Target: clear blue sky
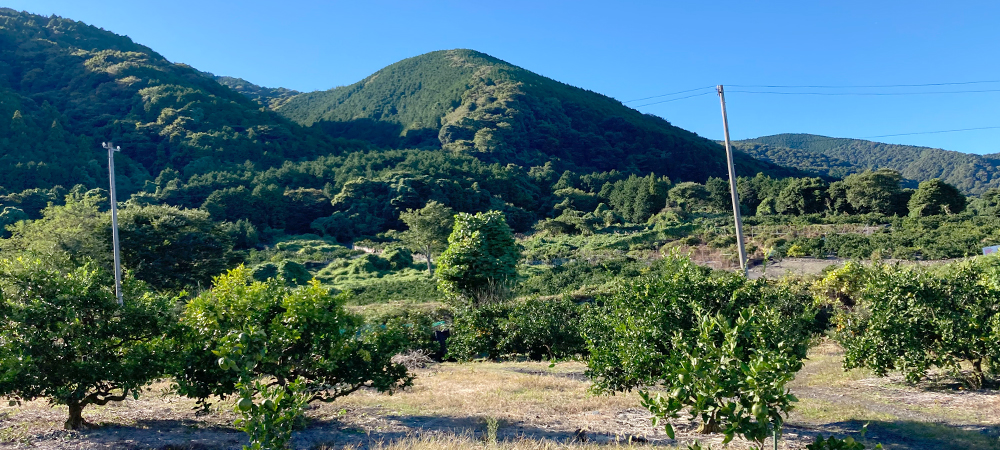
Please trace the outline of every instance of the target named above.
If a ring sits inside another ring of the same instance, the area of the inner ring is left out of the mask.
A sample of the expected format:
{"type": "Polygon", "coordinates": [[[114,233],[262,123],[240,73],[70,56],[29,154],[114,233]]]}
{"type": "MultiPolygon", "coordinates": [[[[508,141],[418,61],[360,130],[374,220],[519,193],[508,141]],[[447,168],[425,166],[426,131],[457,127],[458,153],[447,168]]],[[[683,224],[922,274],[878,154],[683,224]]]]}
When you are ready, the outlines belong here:
{"type": "MultiPolygon", "coordinates": [[[[57,14],[126,35],[172,60],[221,75],[241,77],[260,85],[310,91],[350,84],[395,61],[430,51],[455,48],[473,48],[549,77],[625,101],[710,85],[886,85],[999,80],[1000,1],[676,1],[620,2],[513,0],[502,2],[456,1],[181,0],[169,1],[104,0],[6,0],[4,6],[46,15],[57,14]]],[[[891,96],[762,95],[736,92],[742,88],[728,87],[730,126],[734,140],[790,131],[859,138],[890,134],[1000,126],[1000,92],[891,96]]],[[[706,137],[722,139],[718,99],[711,94],[639,108],[706,137]]],[[[979,153],[1000,152],[1000,129],[877,138],[873,140],[979,153]]],[[[862,89],[798,89],[807,92],[911,92],[957,90],[1000,90],[1000,83],[928,88],[862,89]]],[[[792,89],[755,89],[787,92],[792,89]]]]}

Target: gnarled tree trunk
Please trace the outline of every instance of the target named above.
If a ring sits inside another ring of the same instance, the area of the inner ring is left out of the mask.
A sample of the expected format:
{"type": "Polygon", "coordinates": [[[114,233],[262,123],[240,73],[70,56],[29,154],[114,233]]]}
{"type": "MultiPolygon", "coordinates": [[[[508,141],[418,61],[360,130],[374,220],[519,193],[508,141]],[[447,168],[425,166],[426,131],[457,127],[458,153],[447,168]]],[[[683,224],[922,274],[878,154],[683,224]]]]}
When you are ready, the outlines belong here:
{"type": "Polygon", "coordinates": [[[68,402],[69,412],[69,416],[63,427],[68,430],[78,430],[88,425],[89,425],[82,417],[82,411],[86,405],[81,402],[68,402]]]}

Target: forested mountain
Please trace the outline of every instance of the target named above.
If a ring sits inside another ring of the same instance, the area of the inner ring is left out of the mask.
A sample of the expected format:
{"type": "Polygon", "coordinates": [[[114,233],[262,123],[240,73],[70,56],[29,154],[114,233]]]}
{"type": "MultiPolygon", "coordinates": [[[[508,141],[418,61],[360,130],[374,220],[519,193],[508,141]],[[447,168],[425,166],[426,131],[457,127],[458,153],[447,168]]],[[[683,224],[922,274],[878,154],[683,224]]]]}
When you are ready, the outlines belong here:
{"type": "MultiPolygon", "coordinates": [[[[449,50],[429,53],[395,63],[352,85],[295,96],[276,109],[279,113],[303,125],[321,129],[333,136],[363,139],[384,147],[433,147],[474,155],[482,160],[536,167],[554,159],[556,167],[583,171],[615,170],[638,173],[656,172],[680,180],[704,181],[708,176],[725,176],[726,168],[723,148],[716,143],[674,126],[661,118],[640,113],[609,97],[558,82],[484,54],[470,50],[449,50]]],[[[795,173],[742,155],[737,158],[738,173],[751,176],[761,170],[777,176],[795,173]]]]}
{"type": "Polygon", "coordinates": [[[283,88],[270,88],[257,85],[243,79],[227,76],[218,76],[207,74],[221,84],[226,86],[258,102],[258,103],[271,109],[279,108],[291,98],[299,94],[299,91],[283,88]]]}
{"type": "Polygon", "coordinates": [[[995,155],[978,155],[925,147],[889,144],[857,139],[835,138],[806,134],[781,134],[739,141],[737,147],[755,157],[783,165],[835,177],[842,177],[850,173],[871,169],[886,168],[896,170],[914,186],[919,182],[939,178],[957,187],[967,194],[980,194],[990,188],[1000,187],[1000,162],[995,155]]]}
{"type": "Polygon", "coordinates": [[[124,191],[135,191],[167,166],[191,174],[248,161],[264,166],[339,152],[351,145],[301,127],[185,65],[171,63],[152,50],[123,37],[70,19],[40,16],[0,8],[0,180],[8,191],[80,184],[93,187],[107,182],[106,159],[99,143],[111,139],[122,148],[118,182],[124,191]]]}

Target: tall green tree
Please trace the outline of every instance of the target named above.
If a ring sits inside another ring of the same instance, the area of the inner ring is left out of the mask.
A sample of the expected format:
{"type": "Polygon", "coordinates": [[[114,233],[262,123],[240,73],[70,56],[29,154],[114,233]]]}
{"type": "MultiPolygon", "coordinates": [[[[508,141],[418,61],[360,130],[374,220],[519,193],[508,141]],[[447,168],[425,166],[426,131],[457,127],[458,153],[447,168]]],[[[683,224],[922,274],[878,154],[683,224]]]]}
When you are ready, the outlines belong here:
{"type": "Polygon", "coordinates": [[[964,211],[967,201],[965,196],[955,187],[937,178],[921,182],[908,202],[909,216],[918,217],[945,214],[956,214],[964,211]]]}
{"type": "Polygon", "coordinates": [[[494,300],[499,292],[507,288],[516,278],[516,267],[520,257],[520,251],[502,213],[497,210],[474,214],[460,213],[456,216],[453,230],[448,239],[449,246],[441,255],[436,273],[439,288],[454,300],[471,303],[473,307],[494,300]]]}
{"type": "Polygon", "coordinates": [[[174,302],[168,298],[150,294],[144,285],[126,277],[124,285],[125,306],[118,306],[112,277],[107,272],[94,267],[79,267],[66,271],[40,259],[17,258],[0,261],[0,337],[0,394],[23,402],[45,397],[53,404],[67,405],[69,415],[64,428],[77,429],[88,425],[81,415],[87,405],[101,405],[139,395],[145,385],[164,374],[169,358],[163,343],[175,320],[171,313],[174,302]]]}
{"type": "Polygon", "coordinates": [[[438,202],[432,200],[419,210],[406,210],[400,214],[400,218],[409,228],[403,235],[403,239],[412,250],[424,252],[427,259],[428,274],[433,276],[432,254],[444,251],[447,247],[448,237],[452,230],[454,223],[454,210],[438,202]]]}
{"type": "Polygon", "coordinates": [[[846,193],[846,198],[852,209],[859,213],[878,213],[889,215],[900,213],[897,206],[898,202],[897,197],[902,196],[901,181],[901,175],[893,170],[881,169],[874,171],[867,171],[863,173],[850,175],[843,180],[846,193]]]}
{"type": "Polygon", "coordinates": [[[778,213],[798,215],[818,213],[826,209],[827,189],[826,183],[820,178],[797,178],[791,180],[780,192],[775,200],[775,208],[778,213]]]}

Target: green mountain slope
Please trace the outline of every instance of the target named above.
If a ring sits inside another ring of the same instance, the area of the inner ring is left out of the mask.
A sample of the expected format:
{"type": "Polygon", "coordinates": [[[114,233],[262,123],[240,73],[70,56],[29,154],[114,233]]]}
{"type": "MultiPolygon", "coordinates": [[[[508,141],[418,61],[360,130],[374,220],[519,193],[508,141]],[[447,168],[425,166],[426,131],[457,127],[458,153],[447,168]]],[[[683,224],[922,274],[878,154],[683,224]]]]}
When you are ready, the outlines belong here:
{"type": "Polygon", "coordinates": [[[301,127],[185,65],[171,63],[152,50],[123,37],[76,21],[0,9],[0,176],[6,189],[13,191],[37,187],[84,185],[93,186],[106,184],[106,155],[100,147],[101,141],[112,140],[123,148],[118,184],[127,192],[142,188],[145,182],[168,166],[191,174],[228,164],[241,164],[248,161],[267,167],[288,160],[339,152],[347,145],[301,127]]]}
{"type": "Polygon", "coordinates": [[[839,177],[852,172],[862,171],[866,169],[887,168],[899,171],[905,179],[917,182],[939,178],[957,187],[967,194],[979,194],[990,188],[1000,187],[1000,161],[987,155],[978,155],[925,147],[889,144],[857,139],[835,138],[806,134],[781,134],[740,141],[738,147],[753,156],[787,166],[839,177]]]}
{"type": "MultiPolygon", "coordinates": [[[[616,170],[641,173],[657,172],[675,179],[704,181],[708,176],[726,176],[724,150],[716,143],[674,126],[659,117],[642,114],[609,97],[552,80],[484,54],[470,50],[449,50],[429,53],[395,63],[352,85],[321,92],[306,93],[293,97],[277,109],[280,114],[301,124],[320,129],[333,136],[364,139],[384,147],[439,147],[491,161],[537,167],[552,159],[559,167],[584,171],[616,170]]],[[[738,173],[751,176],[761,171],[774,175],[790,175],[796,172],[740,155],[737,159],[738,173]]]]}
{"type": "Polygon", "coordinates": [[[243,79],[234,77],[209,75],[217,82],[234,90],[254,100],[258,103],[271,109],[276,109],[301,92],[285,88],[270,88],[257,85],[243,79]]]}

